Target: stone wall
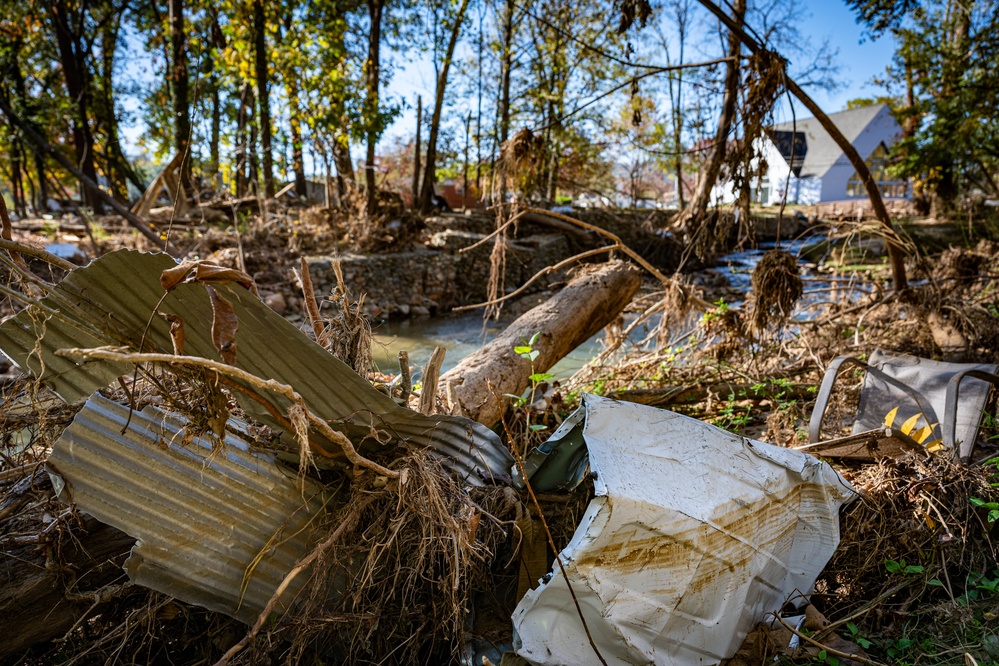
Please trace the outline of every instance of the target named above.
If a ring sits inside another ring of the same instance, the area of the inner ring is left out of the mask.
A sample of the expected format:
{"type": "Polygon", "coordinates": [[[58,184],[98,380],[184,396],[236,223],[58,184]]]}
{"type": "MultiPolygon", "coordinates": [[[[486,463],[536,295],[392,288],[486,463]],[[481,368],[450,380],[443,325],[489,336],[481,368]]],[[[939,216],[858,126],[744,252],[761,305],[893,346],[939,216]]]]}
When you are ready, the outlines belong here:
{"type": "MultiPolygon", "coordinates": [[[[467,252],[458,251],[486,237],[479,233],[448,230],[434,234],[427,246],[406,252],[374,255],[340,254],[343,275],[349,289],[355,297],[364,292],[366,314],[378,317],[424,316],[442,313],[460,305],[477,303],[486,300],[493,244],[491,240],[467,252]]],[[[572,256],[574,251],[564,237],[554,234],[536,234],[512,241],[506,252],[505,292],[518,287],[544,268],[572,256]]],[[[330,256],[309,256],[307,258],[318,299],[330,293],[335,281],[330,256]]],[[[540,290],[562,277],[555,273],[539,280],[528,292],[540,290]]]]}

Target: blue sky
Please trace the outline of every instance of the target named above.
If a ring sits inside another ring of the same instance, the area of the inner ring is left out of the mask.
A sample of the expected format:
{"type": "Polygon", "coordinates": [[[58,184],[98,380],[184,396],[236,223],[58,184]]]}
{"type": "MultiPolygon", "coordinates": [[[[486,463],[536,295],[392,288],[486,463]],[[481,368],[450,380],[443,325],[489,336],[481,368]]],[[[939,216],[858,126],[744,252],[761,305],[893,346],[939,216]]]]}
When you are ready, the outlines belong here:
{"type": "Polygon", "coordinates": [[[813,98],[827,113],[844,109],[848,99],[881,95],[883,90],[869,83],[873,77],[882,75],[890,62],[895,48],[891,37],[883,37],[875,41],[863,36],[863,29],[855,23],[853,14],[842,1],[812,0],[803,4],[811,14],[803,23],[801,29],[802,35],[816,40],[829,39],[831,44],[839,50],[839,60],[841,67],[839,78],[845,85],[840,91],[830,94],[823,91],[814,91],[813,98]]]}

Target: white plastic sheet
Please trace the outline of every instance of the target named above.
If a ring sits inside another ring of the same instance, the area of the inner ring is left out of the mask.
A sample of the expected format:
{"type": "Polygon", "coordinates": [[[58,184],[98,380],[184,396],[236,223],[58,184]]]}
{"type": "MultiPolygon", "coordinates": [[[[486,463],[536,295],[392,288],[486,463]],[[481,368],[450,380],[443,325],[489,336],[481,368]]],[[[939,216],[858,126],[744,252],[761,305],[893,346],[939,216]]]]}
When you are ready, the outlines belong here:
{"type": "MultiPolygon", "coordinates": [[[[597,492],[561,558],[595,644],[608,664],[675,664],[704,666],[732,656],[752,627],[796,595],[808,593],[839,542],[838,509],[855,495],[854,490],[834,469],[807,454],[746,439],[699,421],[667,411],[588,395],[583,401],[584,422],[570,418],[551,439],[563,438],[571,428],[582,428],[597,492]]],[[[564,579],[556,566],[548,581],[526,595],[513,613],[516,652],[534,664],[598,664],[564,579]]]]}

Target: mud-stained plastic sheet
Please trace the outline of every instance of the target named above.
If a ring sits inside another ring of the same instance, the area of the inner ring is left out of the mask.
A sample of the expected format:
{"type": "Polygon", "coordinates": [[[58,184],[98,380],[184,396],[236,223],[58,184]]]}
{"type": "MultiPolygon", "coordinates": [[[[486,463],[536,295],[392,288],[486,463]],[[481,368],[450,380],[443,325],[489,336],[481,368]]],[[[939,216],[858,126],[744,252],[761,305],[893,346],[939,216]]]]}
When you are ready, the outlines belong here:
{"type": "MultiPolygon", "coordinates": [[[[589,468],[595,479],[595,495],[570,542],[560,555],[594,641],[607,664],[715,664],[735,653],[750,629],[797,595],[807,594],[839,543],[838,509],[856,495],[849,483],[827,464],[800,452],[750,440],[673,412],[586,395],[578,413],[553,434],[552,440],[575,441],[570,431],[579,430],[588,452],[589,468]]],[[[564,579],[556,566],[539,587],[527,593],[513,613],[515,651],[532,664],[598,664],[564,579]]],[[[544,478],[546,467],[557,463],[561,451],[557,445],[528,461],[531,478],[544,478]]],[[[572,477],[567,483],[580,479],[578,462],[562,466],[572,477]]],[[[577,447],[567,454],[579,461],[577,447]]]]}

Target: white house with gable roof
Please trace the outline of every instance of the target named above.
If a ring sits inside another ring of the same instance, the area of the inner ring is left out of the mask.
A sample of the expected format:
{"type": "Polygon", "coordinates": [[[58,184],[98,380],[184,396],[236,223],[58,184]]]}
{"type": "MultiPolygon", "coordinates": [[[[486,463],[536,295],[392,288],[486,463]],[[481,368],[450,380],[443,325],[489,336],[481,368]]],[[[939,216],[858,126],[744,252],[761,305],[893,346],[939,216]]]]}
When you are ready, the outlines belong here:
{"type": "MultiPolygon", "coordinates": [[[[760,179],[752,180],[751,200],[764,205],[779,205],[787,187],[787,203],[805,205],[825,202],[867,198],[866,191],[847,157],[815,117],[779,124],[767,129],[762,148],[767,167],[766,174],[760,179]]],[[[828,116],[862,156],[885,198],[905,198],[908,194],[905,181],[892,179],[885,171],[890,150],[900,135],[901,129],[887,105],[880,104],[835,113],[828,116]]],[[[732,203],[735,199],[732,181],[718,183],[712,191],[712,198],[723,203],[732,203]]]]}

